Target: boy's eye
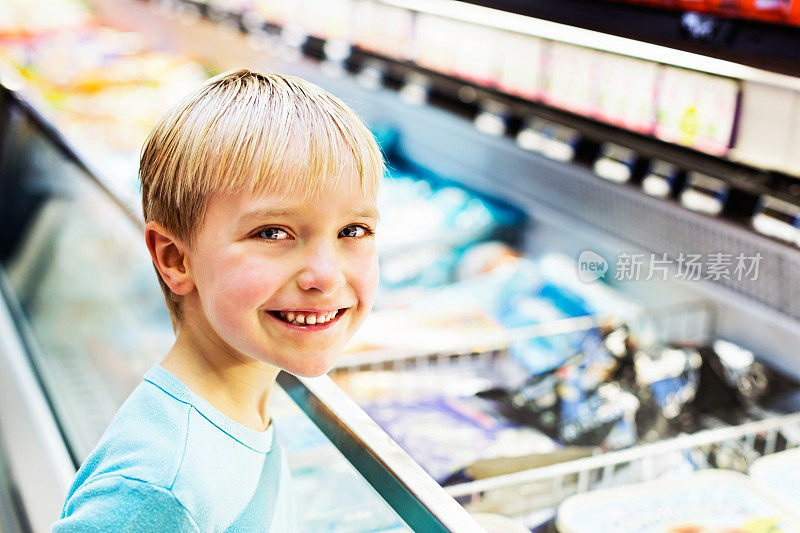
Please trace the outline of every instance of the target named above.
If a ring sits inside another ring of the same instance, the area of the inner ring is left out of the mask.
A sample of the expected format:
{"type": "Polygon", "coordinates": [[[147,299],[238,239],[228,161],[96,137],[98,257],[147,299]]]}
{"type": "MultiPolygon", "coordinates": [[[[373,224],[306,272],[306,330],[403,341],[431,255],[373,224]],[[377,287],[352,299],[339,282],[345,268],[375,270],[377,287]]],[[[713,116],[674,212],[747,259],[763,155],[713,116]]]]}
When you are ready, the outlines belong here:
{"type": "Polygon", "coordinates": [[[363,226],[359,225],[351,225],[342,229],[339,233],[339,237],[350,238],[357,238],[372,234],[371,230],[363,226]]]}
{"type": "Polygon", "coordinates": [[[266,240],[281,240],[289,238],[289,234],[285,231],[279,228],[273,227],[268,227],[260,230],[257,235],[259,237],[266,240]]]}

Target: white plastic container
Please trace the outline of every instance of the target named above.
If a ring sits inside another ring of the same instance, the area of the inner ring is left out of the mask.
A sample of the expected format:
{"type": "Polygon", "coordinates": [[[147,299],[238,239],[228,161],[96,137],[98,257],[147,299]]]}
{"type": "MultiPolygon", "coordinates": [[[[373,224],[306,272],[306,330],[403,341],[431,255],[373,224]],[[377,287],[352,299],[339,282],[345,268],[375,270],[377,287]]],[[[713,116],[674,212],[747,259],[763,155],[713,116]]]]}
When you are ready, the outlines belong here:
{"type": "Polygon", "coordinates": [[[530,530],[525,527],[519,522],[497,514],[489,513],[473,513],[472,515],[481,527],[485,529],[487,533],[530,533],[530,530]]]}
{"type": "Polygon", "coordinates": [[[740,531],[763,531],[791,533],[800,531],[800,518],[764,493],[746,475],[726,470],[705,470],[680,478],[652,481],[575,495],[565,500],[560,507],[556,524],[561,533],[665,533],[691,531],[718,531],[730,529],[740,531]]]}
{"type": "Polygon", "coordinates": [[[796,513],[800,515],[800,447],[786,451],[767,455],[755,461],[750,468],[750,476],[754,482],[761,490],[777,499],[796,513]]]}

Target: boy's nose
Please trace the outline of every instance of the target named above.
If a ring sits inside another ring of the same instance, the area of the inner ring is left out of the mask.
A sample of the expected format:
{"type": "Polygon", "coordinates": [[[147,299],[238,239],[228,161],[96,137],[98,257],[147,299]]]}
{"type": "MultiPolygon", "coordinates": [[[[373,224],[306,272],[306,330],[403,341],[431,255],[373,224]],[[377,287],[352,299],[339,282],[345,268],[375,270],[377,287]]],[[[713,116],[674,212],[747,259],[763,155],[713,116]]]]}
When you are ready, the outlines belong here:
{"type": "Polygon", "coordinates": [[[325,245],[318,245],[311,249],[304,266],[298,278],[298,286],[305,291],[318,291],[324,294],[331,294],[337,290],[345,284],[345,278],[336,251],[333,246],[325,245]]]}

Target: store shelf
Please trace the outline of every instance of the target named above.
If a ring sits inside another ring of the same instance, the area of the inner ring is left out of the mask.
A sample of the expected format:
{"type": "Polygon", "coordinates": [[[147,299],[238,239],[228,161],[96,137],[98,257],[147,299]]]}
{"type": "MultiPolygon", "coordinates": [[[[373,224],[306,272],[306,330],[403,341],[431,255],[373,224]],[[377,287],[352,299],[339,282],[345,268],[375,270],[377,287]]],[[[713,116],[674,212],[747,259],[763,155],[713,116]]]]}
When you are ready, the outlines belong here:
{"type": "MultiPolygon", "coordinates": [[[[566,26],[599,32],[636,41],[629,53],[640,54],[639,49],[648,50],[650,45],[666,47],[743,65],[793,76],[800,72],[800,27],[737,19],[709,17],[705,20],[711,27],[707,27],[693,37],[683,12],[627,3],[586,0],[471,0],[467,2],[446,0],[440,3],[444,10],[448,4],[469,4],[541,19],[566,26]]],[[[692,59],[677,59],[681,66],[692,68],[692,59]]],[[[417,5],[425,4],[438,5],[438,2],[413,2],[417,5]]],[[[709,62],[706,68],[715,69],[714,62],[709,62]]],[[[616,48],[614,44],[607,45],[616,48]]]]}
{"type": "MultiPolygon", "coordinates": [[[[425,83],[429,93],[428,102],[473,120],[485,105],[499,105],[505,114],[506,134],[513,137],[528,118],[539,117],[575,129],[581,137],[581,161],[590,166],[602,143],[609,140],[632,149],[641,160],[656,158],[676,164],[680,169],[704,172],[727,182],[732,189],[734,197],[727,207],[725,215],[747,225],[760,196],[767,194],[793,204],[800,204],[800,186],[793,177],[771,172],[687,148],[536,102],[507,94],[495,89],[423,68],[411,62],[393,59],[355,48],[347,61],[347,67],[354,75],[364,68],[378,69],[386,86],[400,88],[415,76],[425,83]]],[[[550,24],[526,17],[453,2],[408,3],[397,4],[428,13],[446,14],[470,22],[477,22],[522,31],[531,25],[550,24]],[[488,11],[498,18],[513,17],[515,24],[505,24],[479,12],[473,13],[471,9],[488,11]]],[[[247,42],[267,41],[265,51],[283,46],[275,27],[252,29],[252,23],[244,25],[237,15],[228,14],[244,32],[245,26],[256,32],[240,40],[243,45],[240,56],[249,62],[253,50],[245,50],[247,42]]],[[[765,80],[761,74],[770,74],[738,65],[716,62],[728,69],[725,74],[742,79],[765,80]],[[752,79],[743,71],[751,71],[752,79]]],[[[325,41],[310,36],[301,47],[307,56],[323,60],[325,41]]],[[[559,27],[533,33],[570,42],[569,32],[576,29],[559,27]]],[[[612,47],[619,53],[631,52],[643,44],[623,40],[612,47]]],[[[590,33],[574,40],[585,46],[598,45],[602,42],[590,33]]],[[[788,86],[800,86],[800,78],[773,76],[788,86]]],[[[752,156],[752,147],[747,151],[735,146],[733,153],[736,158],[740,153],[752,156]]],[[[119,11],[106,3],[99,1],[100,10],[119,11]]],[[[668,62],[668,58],[655,55],[650,60],[668,62]]],[[[216,52],[212,54],[217,64],[223,54],[216,52]]],[[[692,56],[693,60],[708,61],[706,57],[692,56]]],[[[200,9],[208,15],[208,7],[200,9]]],[[[670,55],[676,51],[663,49],[670,55]]],[[[228,28],[230,23],[219,27],[228,28]]]]}
{"type": "MultiPolygon", "coordinates": [[[[576,161],[591,167],[603,142],[611,140],[616,144],[633,149],[637,157],[645,160],[657,159],[674,163],[679,169],[700,171],[722,179],[747,198],[743,203],[729,206],[728,215],[748,223],[754,205],[761,194],[771,194],[792,203],[800,203],[800,184],[794,177],[762,170],[749,165],[710,155],[690,148],[659,140],[652,136],[639,133],[519,97],[420,67],[410,63],[393,60],[356,48],[348,61],[350,72],[356,74],[365,68],[381,68],[384,76],[384,85],[399,90],[412,74],[420,75],[429,88],[428,103],[472,121],[487,103],[499,104],[506,114],[506,136],[514,138],[523,126],[526,119],[541,118],[556,124],[574,129],[581,136],[576,161]],[[469,89],[470,99],[464,100],[465,89],[469,89]]],[[[633,175],[632,182],[636,182],[642,175],[633,175]]]]}
{"type": "MultiPolygon", "coordinates": [[[[385,76],[383,82],[397,88],[415,76],[431,88],[431,101],[461,114],[474,114],[485,102],[502,104],[508,111],[508,132],[513,134],[522,122],[531,116],[552,117],[558,124],[578,124],[578,131],[591,144],[617,138],[646,158],[653,153],[662,153],[676,161],[685,161],[687,170],[702,170],[703,166],[717,167],[723,179],[734,181],[737,190],[747,190],[751,209],[762,192],[775,195],[790,203],[800,204],[800,186],[795,177],[800,161],[790,146],[776,140],[776,136],[792,134],[800,125],[800,79],[705,56],[498,10],[450,0],[419,2],[415,0],[376,0],[376,5],[419,16],[443,17],[476,28],[487,28],[552,43],[575,45],[577,50],[601,50],[592,61],[600,64],[614,56],[639,58],[651,64],[678,66],[713,75],[702,82],[738,83],[739,116],[721,129],[730,131],[733,141],[730,147],[715,139],[711,146],[699,144],[696,150],[681,148],[670,127],[658,134],[673,142],[658,140],[654,129],[649,136],[613,126],[597,117],[588,118],[541,103],[542,96],[532,99],[514,96],[483,84],[426,69],[411,61],[377,54],[355,47],[346,63],[351,72],[364,67],[377,67],[376,77],[385,76]],[[772,120],[773,126],[768,132],[759,126],[762,115],[771,113],[776,101],[784,109],[772,120]],[[709,156],[699,151],[705,149],[721,157],[709,156]]],[[[171,0],[151,5],[154,12],[194,27],[200,15],[217,24],[224,33],[246,32],[250,41],[270,41],[270,46],[289,45],[301,50],[308,56],[324,60],[327,43],[318,37],[306,35],[292,24],[283,35],[282,28],[272,23],[261,21],[255,12],[247,11],[242,14],[192,0],[171,0]]],[[[339,59],[346,57],[350,44],[343,41],[334,43],[339,59]]],[[[102,0],[95,0],[103,12],[118,10],[102,0]]],[[[682,80],[685,84],[700,83],[696,78],[682,80]]]]}

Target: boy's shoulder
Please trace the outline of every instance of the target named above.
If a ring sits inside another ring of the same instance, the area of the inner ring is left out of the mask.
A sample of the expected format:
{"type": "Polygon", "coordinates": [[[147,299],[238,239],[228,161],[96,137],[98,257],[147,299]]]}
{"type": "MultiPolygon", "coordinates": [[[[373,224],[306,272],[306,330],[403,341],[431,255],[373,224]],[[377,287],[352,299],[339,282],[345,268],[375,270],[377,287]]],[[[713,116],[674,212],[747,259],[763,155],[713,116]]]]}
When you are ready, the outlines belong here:
{"type": "Polygon", "coordinates": [[[85,481],[90,477],[97,478],[109,475],[116,475],[143,481],[166,488],[172,485],[180,469],[188,434],[191,405],[176,399],[145,376],[144,380],[140,383],[123,404],[93,451],[82,466],[78,477],[85,481]]]}
{"type": "MultiPolygon", "coordinates": [[[[157,366],[152,369],[124,403],[94,450],[81,467],[65,504],[65,511],[73,511],[70,499],[82,490],[105,483],[138,483],[145,485],[152,497],[164,497],[186,510],[201,530],[220,530],[237,524],[285,524],[292,512],[288,466],[272,427],[267,432],[259,432],[238,425],[195,395],[171,374],[157,366]]],[[[279,531],[293,530],[287,526],[279,531]]]]}
{"type": "Polygon", "coordinates": [[[291,531],[292,499],[287,464],[272,427],[266,432],[258,432],[236,424],[196,396],[163,368],[154,367],[124,403],[94,450],[81,467],[67,497],[62,518],[85,511],[89,499],[108,501],[107,493],[118,493],[122,490],[147,492],[148,497],[134,496],[148,506],[162,503],[172,511],[185,514],[201,530],[219,530],[246,524],[275,524],[273,531],[291,531]]]}

